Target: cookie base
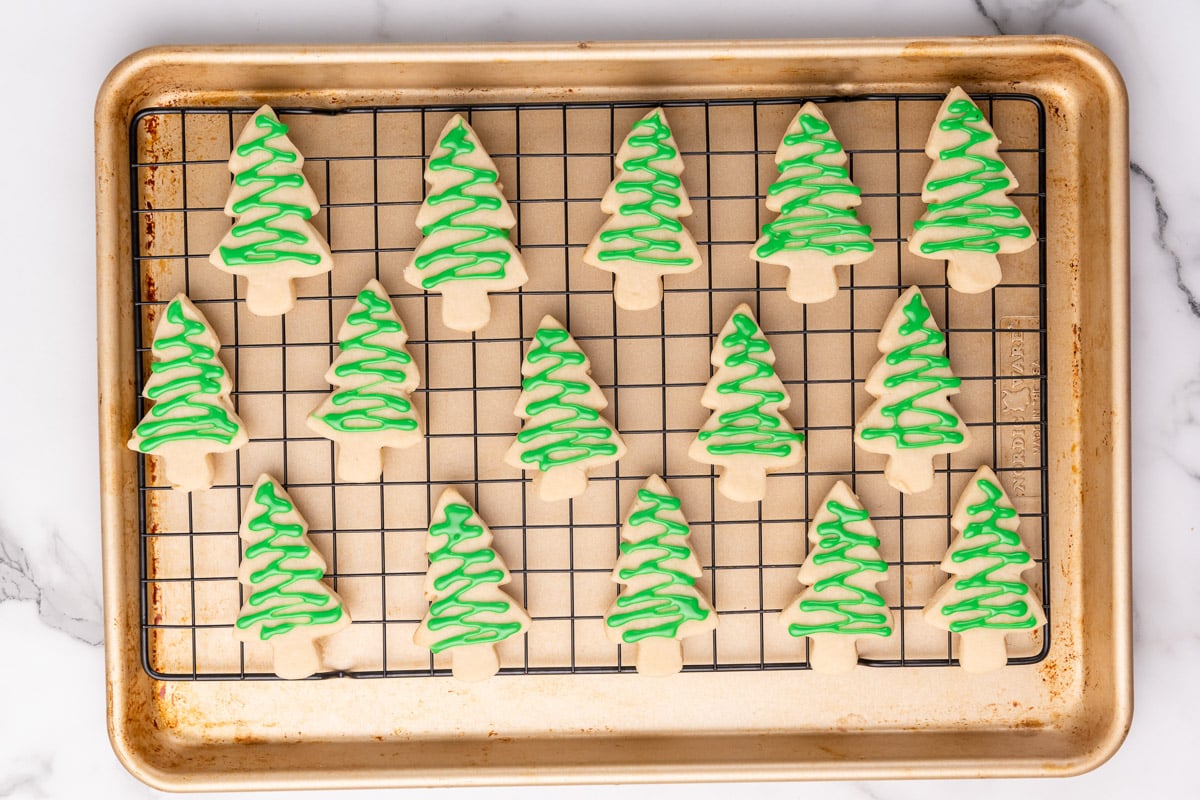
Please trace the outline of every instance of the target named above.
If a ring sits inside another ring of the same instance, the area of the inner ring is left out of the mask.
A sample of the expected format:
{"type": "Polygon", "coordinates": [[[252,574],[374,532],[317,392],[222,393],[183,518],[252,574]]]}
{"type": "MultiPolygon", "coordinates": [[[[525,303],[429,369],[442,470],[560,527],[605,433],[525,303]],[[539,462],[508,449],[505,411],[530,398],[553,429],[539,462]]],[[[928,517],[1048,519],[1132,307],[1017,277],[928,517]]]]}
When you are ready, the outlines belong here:
{"type": "Polygon", "coordinates": [[[682,646],[679,640],[673,638],[659,637],[648,637],[638,642],[635,662],[639,674],[651,676],[665,676],[677,674],[681,671],[683,663],[682,656],[682,646]]]}

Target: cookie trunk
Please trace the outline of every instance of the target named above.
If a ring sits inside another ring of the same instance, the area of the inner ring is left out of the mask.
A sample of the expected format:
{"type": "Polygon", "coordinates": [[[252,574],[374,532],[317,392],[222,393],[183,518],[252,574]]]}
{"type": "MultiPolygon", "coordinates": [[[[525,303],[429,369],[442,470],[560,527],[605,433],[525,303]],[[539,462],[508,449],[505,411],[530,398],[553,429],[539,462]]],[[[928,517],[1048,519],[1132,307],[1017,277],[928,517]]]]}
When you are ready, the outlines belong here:
{"type": "Polygon", "coordinates": [[[841,634],[818,634],[810,637],[810,664],[814,672],[825,674],[842,674],[850,671],[859,663],[855,637],[841,634]]]}
{"type": "Polygon", "coordinates": [[[160,463],[164,464],[167,479],[174,487],[186,491],[208,490],[213,485],[214,475],[211,454],[197,451],[194,446],[181,448],[174,452],[164,449],[160,463]]]}
{"type": "Polygon", "coordinates": [[[636,665],[639,674],[653,676],[665,676],[679,673],[682,668],[682,644],[677,640],[672,638],[658,637],[648,637],[640,641],[637,646],[636,665]]]}
{"type": "Polygon", "coordinates": [[[374,482],[380,479],[383,467],[382,451],[380,447],[368,444],[342,441],[337,443],[337,476],[340,481],[352,483],[374,482]]]}
{"type": "Polygon", "coordinates": [[[805,304],[818,303],[832,299],[837,295],[839,288],[835,267],[831,265],[822,267],[806,266],[790,266],[786,287],[787,296],[794,302],[805,304]]]}
{"type": "Polygon", "coordinates": [[[764,468],[749,465],[725,468],[717,482],[717,487],[725,497],[736,502],[759,502],[766,496],[766,481],[767,473],[764,468]]]}
{"type": "Polygon", "coordinates": [[[891,486],[904,493],[917,493],[925,491],[932,487],[934,472],[932,461],[934,453],[900,451],[889,457],[884,470],[886,480],[891,486]]]}
{"type": "Polygon", "coordinates": [[[625,267],[615,274],[613,287],[614,299],[618,307],[627,310],[647,310],[658,306],[662,299],[663,290],[660,276],[651,271],[636,267],[625,267]]]}
{"type": "Polygon", "coordinates": [[[581,495],[586,491],[588,483],[588,476],[584,469],[574,464],[561,464],[543,472],[535,473],[534,483],[539,496],[542,500],[550,502],[570,499],[581,495]]]}
{"type": "Polygon", "coordinates": [[[982,629],[973,629],[960,635],[958,651],[959,664],[965,671],[973,673],[983,673],[995,671],[1006,665],[1008,657],[1004,631],[998,631],[982,629]]]}
{"type": "Polygon", "coordinates": [[[956,291],[969,294],[986,292],[1000,283],[1002,274],[998,259],[995,255],[984,253],[957,253],[950,255],[946,272],[949,285],[956,291]]]}
{"type": "Polygon", "coordinates": [[[486,289],[476,286],[447,283],[438,288],[443,295],[442,310],[442,320],[447,327],[462,332],[473,332],[482,328],[489,322],[491,314],[490,301],[486,289]]]}
{"type": "Polygon", "coordinates": [[[495,675],[499,670],[499,660],[494,646],[490,644],[477,644],[454,648],[452,652],[452,672],[455,678],[468,682],[474,682],[484,680],[495,675]]]}
{"type": "Polygon", "coordinates": [[[274,671],[280,678],[291,680],[307,678],[321,670],[322,664],[318,647],[314,640],[307,638],[295,638],[288,634],[283,634],[272,643],[274,667],[274,671]]]}
{"type": "Polygon", "coordinates": [[[286,313],[293,308],[295,298],[292,278],[280,273],[275,266],[263,267],[262,272],[242,273],[247,275],[246,304],[248,309],[257,316],[278,316],[286,313]]]}

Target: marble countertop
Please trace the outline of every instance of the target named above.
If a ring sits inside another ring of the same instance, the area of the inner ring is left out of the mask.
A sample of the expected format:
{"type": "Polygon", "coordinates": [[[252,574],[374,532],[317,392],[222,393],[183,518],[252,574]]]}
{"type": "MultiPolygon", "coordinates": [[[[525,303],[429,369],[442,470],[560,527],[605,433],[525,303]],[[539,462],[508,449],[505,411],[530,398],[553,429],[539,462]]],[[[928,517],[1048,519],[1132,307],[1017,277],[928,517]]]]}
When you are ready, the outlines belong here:
{"type": "MultiPolygon", "coordinates": [[[[1128,741],[1109,763],[1080,778],[1056,780],[761,785],[748,789],[710,785],[655,788],[657,796],[720,797],[732,791],[762,798],[791,798],[818,791],[823,799],[883,798],[1200,796],[1200,773],[1192,763],[1200,687],[1179,665],[1200,658],[1200,591],[1191,576],[1200,554],[1200,284],[1199,160],[1181,157],[1182,135],[1200,125],[1192,71],[1200,6],[1193,0],[938,0],[829,3],[611,0],[584,8],[552,0],[458,0],[451,17],[437,4],[358,0],[320,4],[218,0],[186,4],[146,0],[6,4],[0,38],[10,122],[0,130],[8,160],[0,217],[6,224],[6,291],[0,294],[3,357],[13,378],[0,403],[5,418],[0,465],[0,634],[6,655],[0,662],[0,797],[140,797],[157,794],[128,775],[111,753],[105,730],[95,392],[92,107],[101,80],[119,59],[138,48],[161,43],[529,40],[1058,33],[1086,38],[1108,53],[1125,75],[1131,97],[1133,414],[1136,688],[1136,713],[1128,741]]],[[[445,798],[559,796],[556,788],[411,792],[445,798]]],[[[590,798],[625,796],[621,787],[589,787],[569,795],[590,798]]],[[[330,796],[381,796],[346,792],[330,796]]]]}

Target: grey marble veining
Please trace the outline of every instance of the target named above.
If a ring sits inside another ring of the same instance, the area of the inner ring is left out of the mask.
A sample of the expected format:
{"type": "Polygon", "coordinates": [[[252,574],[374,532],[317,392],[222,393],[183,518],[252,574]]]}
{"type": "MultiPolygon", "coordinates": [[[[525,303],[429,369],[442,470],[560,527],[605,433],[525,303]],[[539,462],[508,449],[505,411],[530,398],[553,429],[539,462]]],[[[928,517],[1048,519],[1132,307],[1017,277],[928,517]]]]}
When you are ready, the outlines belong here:
{"type": "MultiPolygon", "coordinates": [[[[902,4],[886,0],[834,3],[612,0],[587,6],[543,0],[520,3],[461,0],[452,6],[381,0],[327,4],[215,0],[187,5],[135,0],[8,4],[0,34],[10,124],[0,128],[6,162],[3,213],[6,276],[0,306],[6,334],[0,341],[10,380],[0,402],[5,417],[0,464],[0,666],[0,798],[141,797],[156,794],[127,775],[112,755],[105,734],[95,428],[92,106],[100,80],[117,60],[139,47],[166,42],[420,41],[1062,33],[1088,38],[1108,53],[1123,71],[1131,97],[1133,405],[1137,713],[1130,739],[1112,761],[1092,774],[1068,781],[1036,781],[665,787],[653,790],[660,797],[853,798],[1063,798],[1200,796],[1200,775],[1192,766],[1200,683],[1191,679],[1200,660],[1200,531],[1200,163],[1189,153],[1200,124],[1194,70],[1200,3],[1184,0],[919,0],[902,4]]],[[[562,797],[561,790],[502,789],[434,793],[441,798],[562,797]]],[[[569,792],[582,798],[630,797],[628,789],[600,787],[569,792]]],[[[344,792],[334,797],[383,796],[344,792]]]]}

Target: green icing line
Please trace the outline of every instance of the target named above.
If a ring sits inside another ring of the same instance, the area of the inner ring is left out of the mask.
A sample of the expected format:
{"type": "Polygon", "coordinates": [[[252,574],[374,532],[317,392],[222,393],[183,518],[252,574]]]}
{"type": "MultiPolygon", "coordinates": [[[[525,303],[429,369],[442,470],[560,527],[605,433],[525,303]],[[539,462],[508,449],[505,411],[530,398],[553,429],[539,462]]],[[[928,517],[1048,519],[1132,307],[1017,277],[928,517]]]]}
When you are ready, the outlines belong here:
{"type": "Polygon", "coordinates": [[[281,166],[295,163],[297,158],[294,152],[277,149],[270,144],[272,139],[286,135],[288,127],[265,113],[254,118],[255,127],[266,130],[263,136],[236,147],[237,155],[245,157],[257,152],[267,153],[267,159],[234,176],[236,186],[262,185],[255,193],[232,205],[232,211],[240,217],[252,211],[265,211],[269,213],[252,215],[252,219],[232,227],[232,235],[237,238],[253,235],[262,236],[257,241],[236,247],[220,246],[220,252],[224,263],[229,266],[272,264],[287,261],[297,261],[307,265],[315,265],[322,259],[319,254],[288,249],[287,245],[304,246],[310,239],[299,232],[275,226],[277,222],[289,216],[297,216],[309,221],[313,213],[307,207],[270,199],[273,193],[282,189],[303,187],[305,179],[299,170],[281,172],[281,166]]]}
{"type": "MultiPolygon", "coordinates": [[[[505,614],[512,606],[507,599],[484,601],[469,599],[466,594],[477,587],[501,583],[505,575],[503,568],[481,569],[476,566],[490,564],[498,559],[496,552],[488,547],[461,553],[455,548],[459,545],[483,535],[483,526],[468,523],[474,513],[468,505],[453,503],[444,507],[445,520],[430,526],[430,537],[445,537],[445,542],[429,555],[431,563],[448,561],[456,564],[452,570],[436,579],[433,586],[441,598],[431,603],[425,624],[430,631],[440,631],[450,628],[463,630],[433,643],[430,648],[434,654],[450,648],[467,645],[498,642],[522,631],[521,622],[496,622],[478,618],[482,614],[505,614]]],[[[504,599],[503,593],[496,588],[495,595],[504,599]]]]}
{"type": "Polygon", "coordinates": [[[855,212],[825,204],[832,194],[862,195],[860,189],[848,182],[849,174],[845,167],[828,165],[818,161],[819,157],[844,153],[841,146],[831,135],[829,123],[809,114],[801,114],[799,118],[800,132],[784,136],[783,146],[816,145],[818,150],[778,164],[781,175],[793,170],[801,172],[788,178],[781,178],[768,189],[768,195],[775,196],[792,191],[803,192],[784,204],[778,219],[764,225],[762,231],[766,239],[757,249],[757,256],[764,259],[782,251],[811,250],[830,255],[840,255],[851,251],[873,252],[875,248],[870,238],[870,227],[860,223],[855,212]],[[840,241],[828,240],[850,236],[858,238],[840,241]]]}
{"type": "Polygon", "coordinates": [[[183,328],[178,334],[158,339],[152,344],[156,351],[167,351],[173,348],[182,348],[185,352],[178,357],[152,363],[151,372],[156,375],[173,374],[172,378],[147,390],[146,396],[156,403],[135,430],[135,435],[140,438],[139,451],[149,453],[164,443],[191,440],[212,440],[228,446],[240,429],[220,404],[204,400],[205,396],[220,397],[222,393],[221,381],[226,374],[213,349],[190,339],[206,332],[205,324],[185,316],[181,300],[174,300],[166,307],[166,320],[183,328]]]}
{"type": "Polygon", "coordinates": [[[276,601],[262,610],[241,615],[235,623],[240,630],[261,622],[260,637],[263,641],[287,633],[301,625],[330,624],[342,619],[343,609],[328,592],[306,592],[288,589],[294,584],[305,580],[320,581],[324,578],[324,570],[318,567],[299,569],[288,567],[285,562],[291,559],[301,560],[310,556],[313,549],[305,542],[303,525],[295,523],[287,524],[274,521],[276,516],[292,512],[295,506],[284,496],[277,495],[273,482],[266,481],[255,492],[254,500],[264,511],[249,521],[248,528],[252,531],[271,531],[270,536],[246,548],[245,557],[248,561],[266,553],[273,558],[268,565],[250,574],[250,586],[259,586],[265,582],[277,579],[273,584],[256,590],[247,601],[252,608],[276,601]]]}
{"type": "Polygon", "coordinates": [[[883,608],[885,603],[881,595],[871,589],[861,588],[849,583],[850,579],[865,572],[886,573],[888,566],[883,560],[858,558],[849,554],[853,548],[862,546],[877,549],[881,543],[877,537],[858,534],[846,528],[848,523],[863,522],[869,519],[868,511],[848,507],[832,499],[826,505],[826,510],[836,519],[817,525],[819,551],[813,554],[812,560],[815,565],[834,563],[845,567],[834,576],[817,582],[812,588],[817,595],[833,587],[850,593],[853,597],[832,599],[808,599],[800,601],[799,608],[801,612],[827,612],[841,617],[833,622],[812,625],[790,624],[787,631],[795,637],[826,633],[889,636],[893,633],[886,614],[863,611],[860,607],[883,608]]]}
{"type": "Polygon", "coordinates": [[[630,515],[629,524],[634,527],[657,524],[659,532],[636,542],[621,542],[620,551],[623,556],[645,554],[647,558],[637,567],[618,570],[617,577],[625,583],[639,576],[653,576],[657,581],[638,591],[620,595],[615,602],[617,607],[631,609],[623,613],[613,614],[604,620],[609,627],[617,628],[634,623],[651,623],[642,627],[633,627],[621,633],[622,642],[632,644],[649,637],[674,637],[686,621],[706,619],[712,612],[703,606],[694,589],[696,579],[681,571],[665,566],[666,561],[687,559],[692,553],[687,545],[673,545],[665,541],[668,537],[688,535],[690,530],[687,524],[660,515],[664,512],[677,512],[682,505],[677,498],[640,489],[637,495],[637,501],[648,506],[630,515]]]}
{"type": "Polygon", "coordinates": [[[786,398],[783,391],[754,389],[745,385],[754,380],[775,377],[775,372],[771,365],[755,357],[755,354],[769,351],[770,346],[751,317],[739,313],[732,316],[734,331],[724,338],[720,344],[732,350],[725,362],[725,368],[736,368],[748,364],[754,368],[748,375],[718,384],[717,391],[721,394],[736,394],[757,399],[740,409],[727,412],[718,417],[719,428],[699,431],[698,439],[703,442],[713,439],[738,439],[734,441],[708,444],[705,449],[712,455],[759,454],[782,458],[790,454],[795,446],[805,441],[803,434],[782,428],[784,423],[780,415],[764,412],[763,405],[781,403],[786,398]]]}
{"type": "Polygon", "coordinates": [[[478,245],[500,240],[508,241],[508,233],[500,228],[483,224],[462,222],[462,218],[475,213],[500,210],[504,202],[501,197],[479,196],[468,191],[473,185],[495,185],[499,177],[495,171],[475,168],[458,161],[458,157],[474,152],[477,148],[470,140],[467,126],[461,121],[438,142],[438,147],[447,150],[443,155],[431,158],[428,169],[435,171],[453,170],[465,176],[462,181],[440,193],[428,195],[425,202],[431,207],[449,203],[466,205],[421,228],[425,237],[445,232],[462,231],[469,234],[457,241],[424,254],[414,260],[414,266],[421,271],[432,270],[431,274],[421,279],[421,286],[428,290],[448,281],[459,280],[496,281],[506,277],[505,267],[512,255],[505,249],[474,249],[478,245]],[[494,265],[493,269],[483,269],[483,265],[494,265]]]}
{"type": "Polygon", "coordinates": [[[916,448],[944,444],[957,444],[963,442],[963,434],[956,429],[961,421],[956,415],[916,404],[923,398],[960,387],[961,380],[953,375],[939,376],[930,374],[933,370],[949,369],[949,360],[945,356],[920,354],[919,350],[928,347],[939,347],[945,343],[944,333],[928,325],[932,315],[919,292],[902,308],[906,321],[898,328],[901,336],[921,334],[922,339],[887,354],[886,363],[893,366],[909,361],[917,362],[918,366],[901,373],[889,376],[882,382],[885,388],[894,389],[912,384],[914,389],[920,385],[926,385],[923,389],[881,409],[881,415],[893,421],[890,428],[865,428],[860,432],[861,439],[870,440],[891,437],[898,448],[916,448]],[[905,414],[919,414],[931,419],[925,424],[902,426],[899,419],[905,414]]]}
{"type": "Polygon", "coordinates": [[[418,424],[411,416],[412,404],[406,397],[380,390],[386,383],[401,385],[408,379],[404,367],[413,361],[409,353],[372,341],[375,337],[403,332],[401,324],[390,317],[391,306],[388,300],[365,288],[356,298],[364,308],[347,316],[347,323],[356,326],[369,326],[368,330],[339,343],[339,350],[344,353],[363,353],[363,358],[336,366],[334,374],[339,377],[365,375],[377,378],[367,384],[334,392],[329,401],[336,407],[350,406],[347,410],[317,415],[318,419],[336,431],[375,431],[389,429],[408,431],[417,429],[418,424]]]}
{"type": "Polygon", "coordinates": [[[674,238],[684,230],[678,220],[657,209],[677,209],[682,202],[674,192],[681,188],[680,178],[655,166],[655,162],[672,160],[678,156],[678,151],[667,143],[672,134],[660,112],[635,123],[627,142],[633,148],[653,147],[653,152],[645,156],[628,160],[621,166],[628,177],[615,183],[613,187],[618,194],[645,194],[645,199],[621,205],[617,212],[622,216],[645,216],[652,219],[651,223],[605,230],[598,235],[599,241],[606,244],[625,240],[631,243],[627,246],[599,251],[596,256],[601,262],[630,261],[670,268],[683,268],[692,264],[692,258],[670,255],[681,252],[682,244],[674,238]],[[668,238],[657,238],[656,234],[668,234],[668,238]]]}
{"type": "Polygon", "coordinates": [[[971,153],[974,146],[993,138],[991,132],[974,126],[983,120],[982,111],[970,101],[961,99],[951,103],[948,109],[950,115],[939,123],[940,130],[964,132],[968,138],[962,145],[939,153],[939,159],[943,161],[960,158],[975,162],[979,166],[963,173],[938,180],[929,181],[925,188],[928,193],[959,185],[965,189],[963,194],[947,202],[929,204],[925,218],[916,221],[913,226],[918,232],[927,228],[968,229],[978,232],[937,242],[925,242],[919,247],[923,254],[932,254],[948,250],[978,252],[993,254],[999,251],[997,239],[1002,237],[1027,238],[1033,234],[1031,228],[1025,225],[1002,225],[986,222],[989,218],[1016,220],[1022,216],[1016,205],[997,206],[973,202],[993,191],[1009,191],[1012,182],[1002,174],[1006,168],[1003,161],[971,153]]]}
{"type": "Polygon", "coordinates": [[[583,353],[573,349],[554,349],[569,340],[568,332],[559,328],[539,328],[534,335],[535,342],[527,356],[529,363],[549,362],[545,369],[524,379],[521,386],[526,393],[544,386],[553,387],[554,393],[544,399],[528,404],[526,411],[533,423],[540,414],[557,411],[567,412],[551,422],[525,425],[516,438],[520,443],[530,443],[545,439],[550,440],[521,453],[521,460],[528,464],[536,463],[539,470],[544,472],[557,465],[573,463],[596,456],[615,456],[618,451],[617,445],[609,440],[613,437],[613,430],[601,417],[598,410],[568,401],[570,396],[588,394],[594,387],[588,382],[567,380],[556,374],[565,367],[582,365],[585,360],[583,353]]]}
{"type": "Polygon", "coordinates": [[[975,483],[985,495],[984,501],[966,508],[969,515],[989,514],[985,521],[969,523],[963,533],[965,539],[980,539],[976,546],[951,553],[951,561],[962,563],[976,559],[990,559],[995,561],[969,578],[956,581],[955,589],[961,591],[981,590],[977,595],[942,607],[942,615],[949,616],[967,613],[968,618],[951,621],[949,627],[952,632],[958,633],[977,628],[1004,629],[1029,629],[1038,624],[1027,601],[1020,598],[1030,594],[1030,588],[1022,582],[993,580],[992,574],[1008,565],[1028,564],[1032,559],[1024,549],[1008,550],[1000,548],[1021,548],[1019,533],[1002,528],[998,523],[1002,520],[1016,518],[1016,509],[1000,506],[996,503],[1004,494],[999,487],[984,478],[975,483]],[[996,617],[1009,617],[1011,621],[997,620],[996,617]]]}

